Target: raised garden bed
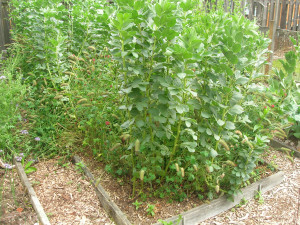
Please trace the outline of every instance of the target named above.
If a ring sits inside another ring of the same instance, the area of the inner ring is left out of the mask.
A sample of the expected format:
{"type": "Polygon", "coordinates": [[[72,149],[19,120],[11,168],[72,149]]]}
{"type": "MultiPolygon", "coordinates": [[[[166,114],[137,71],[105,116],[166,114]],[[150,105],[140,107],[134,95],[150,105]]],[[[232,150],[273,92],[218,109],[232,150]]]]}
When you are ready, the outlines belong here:
{"type": "Polygon", "coordinates": [[[290,145],[289,145],[278,139],[272,139],[270,142],[270,146],[272,146],[274,148],[286,148],[291,150],[292,151],[293,151],[295,157],[296,157],[300,158],[300,151],[296,148],[298,147],[294,147],[290,145]]]}
{"type": "MultiPolygon", "coordinates": [[[[236,196],[233,202],[228,200],[225,196],[219,198],[210,202],[180,213],[180,214],[164,220],[164,221],[168,222],[172,222],[175,224],[180,220],[179,224],[196,224],[207,219],[227,210],[231,208],[240,203],[241,200],[243,199],[247,200],[253,198],[257,192],[263,193],[269,191],[275,186],[282,182],[284,173],[279,171],[248,186],[242,189],[242,193],[236,196]]],[[[114,220],[118,224],[131,224],[124,213],[120,209],[113,201],[106,192],[100,183],[95,180],[94,177],[87,167],[82,163],[81,159],[77,155],[72,159],[76,163],[80,163],[84,172],[86,176],[88,176],[96,189],[97,195],[100,201],[107,212],[114,220]]],[[[154,223],[157,225],[162,223],[154,223]]]]}

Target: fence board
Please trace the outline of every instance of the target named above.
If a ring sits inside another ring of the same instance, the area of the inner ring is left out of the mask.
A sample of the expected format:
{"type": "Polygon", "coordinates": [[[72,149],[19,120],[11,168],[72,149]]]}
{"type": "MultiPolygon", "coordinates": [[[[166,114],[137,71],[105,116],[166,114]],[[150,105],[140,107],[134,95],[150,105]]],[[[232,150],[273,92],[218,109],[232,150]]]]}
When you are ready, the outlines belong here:
{"type": "Polygon", "coordinates": [[[5,45],[9,43],[10,43],[10,37],[9,32],[10,26],[8,16],[9,16],[8,11],[8,2],[3,0],[0,0],[0,50],[5,50],[5,45]]]}
{"type": "Polygon", "coordinates": [[[291,29],[292,20],[293,10],[293,6],[295,1],[293,1],[291,0],[289,4],[288,11],[288,20],[287,29],[291,29]]]}
{"type": "Polygon", "coordinates": [[[298,21],[297,18],[298,20],[299,8],[299,3],[298,1],[295,5],[294,13],[293,24],[293,30],[296,31],[297,29],[297,25],[298,21]]]}
{"type": "Polygon", "coordinates": [[[242,14],[245,15],[245,0],[242,0],[241,3],[242,14]]]}
{"type": "Polygon", "coordinates": [[[264,6],[263,11],[262,26],[262,27],[266,27],[267,26],[267,22],[268,8],[268,0],[264,0],[263,3],[263,8],[264,6]]]}
{"type": "Polygon", "coordinates": [[[253,12],[254,4],[254,0],[250,0],[248,1],[249,3],[249,19],[252,20],[253,20],[253,12]]]}
{"type": "Polygon", "coordinates": [[[4,34],[4,28],[3,24],[4,25],[3,21],[2,4],[2,0],[0,0],[0,50],[4,50],[5,39],[4,34]]]}
{"type": "Polygon", "coordinates": [[[286,28],[287,24],[287,16],[288,2],[290,1],[286,0],[283,0],[282,3],[281,13],[280,26],[281,29],[286,29],[287,27],[286,28]]]}
{"type": "Polygon", "coordinates": [[[274,20],[274,10],[275,12],[274,8],[275,4],[274,0],[271,0],[270,7],[269,20],[274,20]]]}
{"type": "Polygon", "coordinates": [[[10,43],[10,32],[9,34],[10,29],[9,16],[8,7],[8,3],[6,2],[1,3],[3,4],[3,11],[4,21],[3,19],[4,25],[4,30],[5,42],[6,44],[10,43]]]}

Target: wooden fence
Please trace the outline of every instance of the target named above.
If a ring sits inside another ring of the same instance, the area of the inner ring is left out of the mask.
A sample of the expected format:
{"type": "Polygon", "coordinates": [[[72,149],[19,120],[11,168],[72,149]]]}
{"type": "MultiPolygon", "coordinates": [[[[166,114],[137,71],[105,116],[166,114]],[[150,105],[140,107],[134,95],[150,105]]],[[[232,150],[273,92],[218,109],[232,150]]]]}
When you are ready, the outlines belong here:
{"type": "Polygon", "coordinates": [[[252,20],[255,18],[259,26],[263,28],[269,28],[270,24],[270,21],[274,21],[277,25],[276,29],[284,29],[296,31],[300,31],[300,0],[246,0],[239,0],[241,1],[233,0],[205,0],[206,8],[207,9],[217,6],[223,5],[224,9],[229,12],[233,12],[239,8],[245,16],[252,20]],[[276,9],[278,9],[278,15],[276,23],[275,21],[276,13],[276,9]],[[276,7],[277,2],[279,2],[279,8],[276,7]]]}
{"type": "Polygon", "coordinates": [[[10,42],[10,36],[9,32],[10,28],[10,24],[8,11],[8,1],[6,0],[0,0],[0,51],[3,50],[5,50],[5,45],[9,44],[10,42]]]}
{"type": "Polygon", "coordinates": [[[250,1],[253,8],[253,15],[257,20],[258,24],[262,27],[270,27],[270,21],[274,21],[277,25],[276,29],[283,29],[296,31],[300,31],[300,9],[299,4],[300,6],[300,0],[279,0],[279,4],[277,21],[275,21],[276,17],[276,0],[253,0],[255,1],[250,1]]]}
{"type": "MultiPolygon", "coordinates": [[[[280,29],[285,30],[296,31],[300,31],[300,0],[239,0],[203,0],[207,9],[217,6],[224,6],[225,11],[232,12],[237,9],[237,7],[241,10],[243,14],[251,20],[255,19],[264,32],[274,25],[276,30],[280,29]],[[277,3],[279,3],[279,7],[276,7],[277,3]]],[[[0,50],[5,50],[5,45],[10,43],[10,36],[9,32],[10,28],[10,24],[8,12],[8,0],[0,0],[0,50]]]]}

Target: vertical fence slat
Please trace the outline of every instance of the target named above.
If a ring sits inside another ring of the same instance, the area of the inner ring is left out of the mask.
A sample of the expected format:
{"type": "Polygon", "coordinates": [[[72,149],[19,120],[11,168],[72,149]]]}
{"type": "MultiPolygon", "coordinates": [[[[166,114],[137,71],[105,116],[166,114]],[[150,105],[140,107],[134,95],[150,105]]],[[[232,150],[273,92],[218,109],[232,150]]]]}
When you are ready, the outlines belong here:
{"type": "Polygon", "coordinates": [[[252,20],[253,20],[253,10],[254,0],[248,0],[249,5],[248,3],[249,7],[248,5],[249,9],[249,19],[252,20]]]}
{"type": "Polygon", "coordinates": [[[228,0],[224,0],[224,9],[226,13],[228,10],[228,0]]]}
{"type": "Polygon", "coordinates": [[[3,2],[2,0],[3,8],[4,21],[3,19],[4,26],[4,32],[5,44],[9,44],[10,42],[10,29],[9,16],[8,7],[8,3],[7,1],[3,2]]]}
{"type": "Polygon", "coordinates": [[[288,18],[287,29],[290,30],[291,28],[292,21],[293,9],[294,1],[292,0],[290,0],[288,8],[288,18]]]}
{"type": "Polygon", "coordinates": [[[262,23],[262,27],[266,27],[267,26],[267,22],[268,8],[268,4],[267,0],[264,0],[263,3],[263,12],[262,23]]]}
{"type": "Polygon", "coordinates": [[[282,29],[286,29],[287,21],[287,12],[288,0],[283,0],[282,3],[281,15],[280,28],[282,29]]]}
{"type": "Polygon", "coordinates": [[[297,1],[295,5],[294,15],[293,22],[293,30],[296,31],[297,27],[298,20],[299,6],[299,2],[297,1]]]}
{"type": "Polygon", "coordinates": [[[270,5],[270,9],[269,20],[274,20],[274,3],[275,5],[274,0],[271,0],[270,5]]]}
{"type": "Polygon", "coordinates": [[[241,3],[240,7],[241,5],[241,8],[242,14],[245,15],[245,0],[242,0],[241,3]]]}
{"type": "Polygon", "coordinates": [[[0,50],[4,50],[5,49],[4,45],[5,45],[4,27],[4,23],[3,18],[4,20],[3,11],[3,7],[2,0],[0,0],[0,50]]]}
{"type": "Polygon", "coordinates": [[[231,6],[230,10],[233,15],[234,12],[234,6],[235,8],[234,2],[235,1],[231,0],[231,6]]]}

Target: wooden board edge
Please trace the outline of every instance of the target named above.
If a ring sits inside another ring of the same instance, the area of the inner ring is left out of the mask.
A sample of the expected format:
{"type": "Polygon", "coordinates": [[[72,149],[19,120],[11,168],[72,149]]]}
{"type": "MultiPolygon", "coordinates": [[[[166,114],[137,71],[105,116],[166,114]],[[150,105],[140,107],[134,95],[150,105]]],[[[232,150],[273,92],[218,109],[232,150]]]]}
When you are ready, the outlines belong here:
{"type": "Polygon", "coordinates": [[[270,146],[271,146],[275,148],[279,148],[284,147],[289,149],[293,151],[294,152],[294,156],[298,157],[299,159],[300,157],[300,153],[297,149],[290,146],[277,140],[273,139],[271,139],[270,142],[270,146]]]}
{"type": "Polygon", "coordinates": [[[16,167],[17,171],[18,174],[23,185],[26,189],[33,207],[37,214],[38,218],[42,225],[50,225],[50,222],[41,204],[40,203],[38,198],[27,176],[25,172],[21,163],[16,161],[14,157],[14,163],[16,167]]]}
{"type": "MultiPolygon", "coordinates": [[[[104,189],[100,184],[96,185],[96,182],[93,175],[85,165],[86,164],[82,164],[81,167],[87,177],[89,178],[95,189],[100,202],[103,207],[108,214],[114,221],[117,225],[131,225],[130,221],[128,220],[126,216],[115,203],[111,200],[109,196],[104,189]]],[[[76,155],[74,156],[73,157],[73,163],[79,163],[83,162],[80,158],[80,157],[76,155]]]]}
{"type": "MultiPolygon", "coordinates": [[[[249,200],[254,197],[256,193],[260,190],[261,193],[264,193],[270,190],[274,187],[282,182],[284,178],[284,172],[280,171],[270,176],[256,182],[242,189],[242,193],[236,196],[233,202],[228,200],[225,195],[213,201],[208,204],[204,204],[182,213],[176,216],[174,216],[163,221],[168,222],[172,222],[177,225],[184,225],[188,224],[191,225],[200,223],[229,209],[240,203],[241,199],[249,200]],[[179,222],[179,217],[180,215],[182,218],[179,222]]],[[[158,222],[153,225],[159,225],[163,224],[158,222]]]]}

